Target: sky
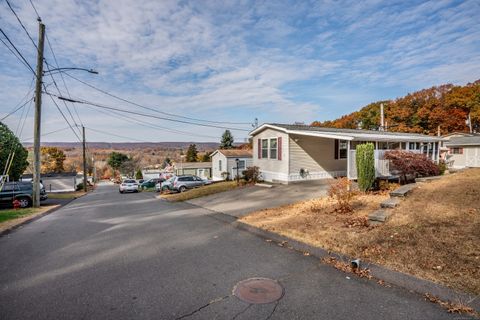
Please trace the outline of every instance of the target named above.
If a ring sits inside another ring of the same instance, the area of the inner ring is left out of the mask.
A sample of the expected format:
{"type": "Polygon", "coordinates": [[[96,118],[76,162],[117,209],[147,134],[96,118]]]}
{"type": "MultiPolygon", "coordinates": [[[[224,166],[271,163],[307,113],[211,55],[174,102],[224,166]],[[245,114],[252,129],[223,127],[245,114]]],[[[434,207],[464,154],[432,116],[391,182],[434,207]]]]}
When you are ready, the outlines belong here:
{"type": "MultiPolygon", "coordinates": [[[[259,123],[287,123],[331,120],[354,111],[371,102],[400,97],[410,92],[440,84],[450,83],[462,85],[480,79],[480,1],[437,0],[433,1],[342,1],[218,1],[118,0],[114,1],[32,0],[46,28],[47,36],[60,67],[77,67],[97,70],[98,75],[78,70],[67,71],[69,75],[57,73],[43,77],[47,92],[95,104],[67,103],[43,93],[42,114],[42,142],[78,141],[79,125],[86,126],[87,141],[193,141],[218,141],[225,128],[230,128],[237,142],[243,142],[257,117],[259,123]],[[71,76],[130,102],[123,101],[102,93],[76,80],[71,76]],[[72,126],[72,130],[53,102],[52,98],[72,126]]],[[[0,42],[0,120],[20,103],[31,98],[33,73],[0,42]]],[[[0,3],[0,26],[33,68],[36,64],[36,49],[4,0],[0,3]]],[[[33,141],[33,106],[27,105],[3,121],[25,141],[33,141]]],[[[36,44],[38,36],[37,16],[29,0],[8,0],[36,44]]],[[[50,46],[45,45],[45,58],[52,69],[57,65],[50,46]]]]}

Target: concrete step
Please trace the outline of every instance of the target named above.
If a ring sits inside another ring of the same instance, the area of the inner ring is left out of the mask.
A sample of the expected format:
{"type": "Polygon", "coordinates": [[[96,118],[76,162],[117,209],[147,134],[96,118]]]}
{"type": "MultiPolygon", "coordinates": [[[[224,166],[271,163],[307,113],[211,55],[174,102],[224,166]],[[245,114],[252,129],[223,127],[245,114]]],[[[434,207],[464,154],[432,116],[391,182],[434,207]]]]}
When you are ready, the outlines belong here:
{"type": "Polygon", "coordinates": [[[385,222],[391,214],[392,213],[387,210],[389,209],[379,209],[375,211],[371,213],[370,213],[368,217],[370,221],[372,221],[385,222]]]}
{"type": "Polygon", "coordinates": [[[390,191],[390,196],[393,197],[404,197],[415,188],[417,187],[416,183],[411,183],[413,184],[407,184],[402,186],[395,190],[391,192],[390,191]]]}
{"type": "Polygon", "coordinates": [[[395,198],[390,198],[380,203],[380,207],[383,208],[394,208],[402,201],[397,197],[393,197],[395,198]]]}

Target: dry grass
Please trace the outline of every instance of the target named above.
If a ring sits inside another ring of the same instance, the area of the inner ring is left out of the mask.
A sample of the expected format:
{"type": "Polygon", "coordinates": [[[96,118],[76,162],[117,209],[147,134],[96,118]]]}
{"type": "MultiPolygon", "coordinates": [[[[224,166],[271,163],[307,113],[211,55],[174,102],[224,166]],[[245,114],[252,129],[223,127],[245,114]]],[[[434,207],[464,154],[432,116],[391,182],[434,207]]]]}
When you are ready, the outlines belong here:
{"type": "Polygon", "coordinates": [[[220,182],[189,190],[182,193],[171,193],[161,194],[160,198],[175,202],[184,201],[213,194],[217,193],[231,190],[239,187],[235,181],[226,181],[224,182],[220,182]]]}
{"type": "Polygon", "coordinates": [[[48,193],[48,197],[51,199],[74,199],[84,195],[86,193],[83,191],[74,191],[76,192],[71,192],[53,193],[48,193]]]}
{"type": "Polygon", "coordinates": [[[59,206],[57,205],[52,205],[48,206],[43,206],[39,208],[10,209],[0,210],[0,232],[4,231],[35,217],[44,213],[49,210],[59,206]]]}
{"type": "Polygon", "coordinates": [[[340,214],[333,212],[334,201],[327,198],[311,200],[279,208],[260,211],[243,218],[243,222],[330,250],[382,264],[394,269],[447,285],[460,290],[480,294],[480,169],[472,169],[423,184],[409,195],[394,212],[390,220],[383,225],[373,228],[365,226],[363,222],[368,213],[378,208],[379,203],[389,196],[379,194],[365,195],[357,197],[354,211],[351,215],[340,214]]]}

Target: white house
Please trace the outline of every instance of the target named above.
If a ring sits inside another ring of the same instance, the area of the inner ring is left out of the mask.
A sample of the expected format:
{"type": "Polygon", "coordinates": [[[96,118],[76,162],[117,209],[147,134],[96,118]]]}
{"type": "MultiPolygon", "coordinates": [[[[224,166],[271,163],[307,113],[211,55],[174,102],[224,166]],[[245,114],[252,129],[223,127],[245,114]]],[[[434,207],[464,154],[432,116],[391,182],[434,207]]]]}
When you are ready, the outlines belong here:
{"type": "Polygon", "coordinates": [[[252,150],[232,149],[219,149],[212,153],[211,157],[212,161],[212,180],[224,180],[227,178],[234,179],[237,175],[237,158],[238,160],[238,172],[240,176],[247,167],[251,167],[253,165],[252,156],[252,150]]]}
{"type": "Polygon", "coordinates": [[[363,130],[330,128],[300,125],[270,124],[264,124],[249,133],[253,139],[253,165],[259,167],[263,180],[271,182],[286,183],[307,180],[313,180],[343,176],[356,180],[356,165],[355,154],[357,145],[367,142],[372,142],[375,146],[375,159],[376,173],[377,177],[390,176],[389,161],[384,159],[384,151],[399,149],[425,153],[435,161],[439,159],[439,146],[443,138],[418,134],[363,130]]]}
{"type": "Polygon", "coordinates": [[[445,160],[449,166],[456,169],[470,167],[480,167],[480,134],[467,134],[457,133],[443,137],[447,140],[444,144],[446,148],[445,160]]]}

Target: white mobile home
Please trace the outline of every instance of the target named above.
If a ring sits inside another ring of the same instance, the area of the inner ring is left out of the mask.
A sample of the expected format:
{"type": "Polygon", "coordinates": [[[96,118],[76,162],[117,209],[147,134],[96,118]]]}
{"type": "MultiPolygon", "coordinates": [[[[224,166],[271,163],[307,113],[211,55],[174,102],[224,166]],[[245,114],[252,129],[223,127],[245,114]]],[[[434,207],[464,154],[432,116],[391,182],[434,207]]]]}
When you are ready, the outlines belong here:
{"type": "Polygon", "coordinates": [[[433,161],[438,161],[442,138],[418,134],[363,130],[330,128],[300,125],[270,124],[264,124],[250,133],[253,139],[253,165],[259,167],[264,181],[286,183],[307,180],[313,180],[345,176],[351,179],[356,179],[356,171],[355,154],[357,145],[367,142],[372,142],[375,146],[375,163],[377,177],[390,176],[389,161],[384,159],[385,151],[399,149],[426,153],[433,161]]]}
{"type": "Polygon", "coordinates": [[[476,134],[453,135],[445,138],[449,140],[445,144],[447,151],[445,156],[445,160],[450,167],[458,169],[462,168],[471,167],[480,167],[480,135],[476,134]]]}

